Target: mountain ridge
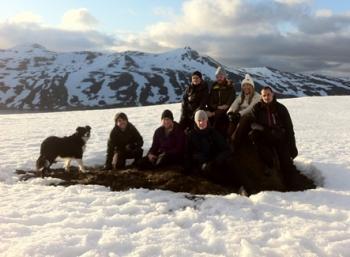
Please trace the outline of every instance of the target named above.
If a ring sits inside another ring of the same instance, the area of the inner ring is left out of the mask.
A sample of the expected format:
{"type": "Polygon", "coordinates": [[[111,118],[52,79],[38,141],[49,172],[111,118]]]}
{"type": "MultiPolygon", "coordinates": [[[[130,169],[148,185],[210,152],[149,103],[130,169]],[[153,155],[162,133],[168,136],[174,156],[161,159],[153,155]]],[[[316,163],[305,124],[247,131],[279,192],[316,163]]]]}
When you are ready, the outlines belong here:
{"type": "Polygon", "coordinates": [[[321,95],[350,95],[350,80],[317,74],[305,74],[285,72],[269,67],[247,68],[234,68],[226,66],[208,56],[202,56],[190,47],[181,48],[158,54],[135,51],[128,51],[117,53],[85,51],[59,53],[49,50],[38,44],[25,44],[0,51],[0,110],[25,110],[42,111],[92,109],[136,106],[179,102],[182,98],[183,92],[189,81],[191,73],[195,70],[201,71],[204,75],[205,79],[209,81],[214,79],[215,70],[219,66],[225,67],[229,77],[235,84],[236,90],[240,91],[240,83],[246,73],[250,73],[255,81],[257,90],[266,85],[271,86],[280,97],[291,97],[321,95]]]}

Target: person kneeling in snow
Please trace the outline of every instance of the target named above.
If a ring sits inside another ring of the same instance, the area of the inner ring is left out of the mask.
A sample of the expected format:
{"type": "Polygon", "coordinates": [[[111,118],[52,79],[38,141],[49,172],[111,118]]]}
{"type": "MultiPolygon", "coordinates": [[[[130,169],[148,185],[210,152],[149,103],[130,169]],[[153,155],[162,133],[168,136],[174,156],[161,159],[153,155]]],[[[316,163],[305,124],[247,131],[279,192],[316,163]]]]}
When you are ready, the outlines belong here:
{"type": "Polygon", "coordinates": [[[186,153],[186,158],[185,167],[187,171],[202,174],[211,177],[216,174],[211,174],[213,170],[223,164],[226,159],[230,156],[230,149],[224,137],[212,127],[208,126],[208,117],[206,112],[202,110],[198,110],[195,114],[194,120],[195,118],[196,127],[189,133],[188,138],[186,153]]]}
{"type": "Polygon", "coordinates": [[[178,164],[182,164],[184,154],[185,140],[185,136],[184,132],[178,123],[174,121],[173,115],[170,110],[164,110],[161,116],[161,121],[162,125],[154,132],[152,145],[147,155],[142,159],[138,165],[138,169],[150,169],[159,167],[163,167],[169,165],[178,164]]]}
{"type": "Polygon", "coordinates": [[[143,150],[142,148],[143,144],[143,138],[133,124],[130,123],[126,114],[122,112],[115,114],[115,125],[110,134],[107,147],[107,153],[105,165],[103,170],[120,169],[125,168],[126,159],[135,159],[134,163],[138,162],[142,158],[143,150]]]}

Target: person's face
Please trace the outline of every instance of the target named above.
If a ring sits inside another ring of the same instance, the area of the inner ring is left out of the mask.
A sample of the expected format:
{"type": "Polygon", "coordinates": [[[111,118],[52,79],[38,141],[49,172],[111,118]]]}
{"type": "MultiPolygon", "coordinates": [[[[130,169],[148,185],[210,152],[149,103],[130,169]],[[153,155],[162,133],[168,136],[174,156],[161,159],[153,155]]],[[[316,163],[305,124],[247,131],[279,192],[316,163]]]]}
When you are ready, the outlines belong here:
{"type": "Polygon", "coordinates": [[[199,76],[195,75],[193,75],[191,79],[192,79],[192,84],[197,85],[199,85],[201,82],[201,78],[199,76]]]}
{"type": "Polygon", "coordinates": [[[243,91],[245,95],[251,95],[253,92],[253,88],[250,84],[246,83],[245,83],[242,88],[243,91]]]}
{"type": "Polygon", "coordinates": [[[196,120],[196,124],[199,129],[202,130],[206,128],[207,128],[208,124],[208,120],[206,119],[199,119],[201,120],[196,120]]]}
{"type": "Polygon", "coordinates": [[[217,82],[220,84],[224,82],[226,78],[225,75],[220,73],[220,75],[219,73],[216,77],[217,82]]]}
{"type": "Polygon", "coordinates": [[[127,121],[127,120],[120,118],[119,117],[116,121],[116,125],[122,130],[124,130],[126,127],[128,122],[127,121]]]}
{"type": "Polygon", "coordinates": [[[169,129],[172,128],[173,124],[173,120],[172,120],[169,118],[163,118],[162,121],[162,125],[165,129],[169,129]]]}
{"type": "Polygon", "coordinates": [[[263,89],[261,92],[261,97],[264,103],[268,103],[267,104],[272,102],[273,101],[273,97],[274,95],[272,91],[268,89],[263,89]]]}

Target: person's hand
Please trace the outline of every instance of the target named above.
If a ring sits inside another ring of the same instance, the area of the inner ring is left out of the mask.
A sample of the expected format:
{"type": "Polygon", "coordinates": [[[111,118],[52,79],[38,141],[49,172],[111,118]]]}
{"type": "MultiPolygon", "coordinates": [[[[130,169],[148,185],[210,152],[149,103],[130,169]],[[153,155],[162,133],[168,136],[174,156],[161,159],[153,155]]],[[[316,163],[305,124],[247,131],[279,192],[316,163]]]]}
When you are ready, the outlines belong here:
{"type": "Polygon", "coordinates": [[[225,104],[226,105],[221,105],[216,108],[220,110],[225,110],[229,108],[229,106],[225,104]]]}
{"type": "Polygon", "coordinates": [[[135,149],[135,145],[133,144],[127,144],[125,147],[125,148],[127,151],[131,151],[135,149]]]}
{"type": "Polygon", "coordinates": [[[149,153],[148,156],[149,161],[153,163],[157,158],[157,156],[153,154],[149,153]]]}
{"type": "Polygon", "coordinates": [[[230,112],[226,115],[228,115],[228,118],[231,123],[238,124],[239,120],[240,120],[241,116],[239,112],[230,112]]]}
{"type": "Polygon", "coordinates": [[[208,118],[213,117],[215,114],[215,112],[206,111],[208,118]]]}

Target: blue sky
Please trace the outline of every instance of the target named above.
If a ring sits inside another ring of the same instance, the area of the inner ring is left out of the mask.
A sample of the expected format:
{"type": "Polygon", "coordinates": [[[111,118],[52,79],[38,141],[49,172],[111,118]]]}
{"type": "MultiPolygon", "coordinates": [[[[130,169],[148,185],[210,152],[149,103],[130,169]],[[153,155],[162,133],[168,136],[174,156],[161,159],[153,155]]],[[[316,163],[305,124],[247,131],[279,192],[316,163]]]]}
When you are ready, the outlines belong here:
{"type": "Polygon", "coordinates": [[[135,50],[151,52],[161,52],[189,45],[203,55],[209,55],[227,65],[248,67],[267,66],[288,71],[318,71],[345,74],[350,73],[350,54],[348,50],[350,43],[350,1],[342,0],[221,0],[148,0],[109,1],[75,0],[48,1],[44,0],[12,0],[0,2],[0,48],[6,48],[25,43],[39,43],[53,51],[74,51],[79,50],[114,51],[135,50]]]}

